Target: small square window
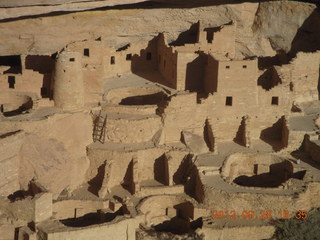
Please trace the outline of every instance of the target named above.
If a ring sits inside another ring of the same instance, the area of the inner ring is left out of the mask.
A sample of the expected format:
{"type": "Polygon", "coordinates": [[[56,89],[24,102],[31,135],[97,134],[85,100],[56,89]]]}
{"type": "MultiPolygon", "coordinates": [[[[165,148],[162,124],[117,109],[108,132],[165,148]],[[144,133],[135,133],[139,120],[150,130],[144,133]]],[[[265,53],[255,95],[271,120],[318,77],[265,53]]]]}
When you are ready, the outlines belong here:
{"type": "Polygon", "coordinates": [[[85,48],[83,52],[84,57],[85,56],[89,56],[88,57],[90,56],[89,49],[87,48],[85,48]]]}
{"type": "Polygon", "coordinates": [[[226,69],[230,69],[230,66],[226,65],[228,66],[225,66],[226,69]]]}
{"type": "Polygon", "coordinates": [[[233,100],[234,99],[230,96],[227,96],[226,99],[226,106],[232,106],[233,100]]]}
{"type": "Polygon", "coordinates": [[[152,53],[151,52],[147,52],[146,58],[148,61],[152,59],[152,53]]]}
{"type": "Polygon", "coordinates": [[[8,78],[9,88],[14,89],[15,87],[15,76],[8,76],[8,78]]]}
{"type": "Polygon", "coordinates": [[[278,105],[279,103],[279,98],[277,97],[272,97],[272,99],[271,104],[274,105],[278,105]]]}
{"type": "Polygon", "coordinates": [[[70,58],[69,60],[70,62],[74,62],[75,60],[75,58],[70,58]]]}
{"type": "Polygon", "coordinates": [[[247,65],[243,65],[242,68],[246,69],[247,67],[247,65]]]}
{"type": "Polygon", "coordinates": [[[258,173],[258,164],[254,164],[254,174],[257,175],[258,173]]]}
{"type": "Polygon", "coordinates": [[[129,61],[132,59],[132,54],[127,54],[126,56],[126,60],[129,61]]]}
{"type": "Polygon", "coordinates": [[[110,64],[113,65],[115,64],[115,57],[113,56],[111,56],[110,60],[110,64]]]}

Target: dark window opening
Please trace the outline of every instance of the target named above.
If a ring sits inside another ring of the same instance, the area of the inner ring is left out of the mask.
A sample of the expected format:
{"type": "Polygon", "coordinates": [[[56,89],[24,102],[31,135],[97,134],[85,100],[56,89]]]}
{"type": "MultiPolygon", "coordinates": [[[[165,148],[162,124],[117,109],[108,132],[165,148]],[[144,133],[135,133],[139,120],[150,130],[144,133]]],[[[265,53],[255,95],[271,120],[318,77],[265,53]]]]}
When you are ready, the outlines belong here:
{"type": "Polygon", "coordinates": [[[242,68],[245,68],[243,69],[247,68],[247,65],[243,65],[242,68]]]}
{"type": "Polygon", "coordinates": [[[3,66],[17,66],[15,67],[21,66],[21,60],[20,55],[13,55],[11,56],[0,56],[0,65],[3,66]]]}
{"type": "Polygon", "coordinates": [[[115,64],[115,57],[113,56],[111,56],[110,61],[111,66],[112,65],[115,64]]]}
{"type": "Polygon", "coordinates": [[[213,42],[214,34],[213,32],[208,30],[206,33],[206,38],[208,43],[212,43],[213,42]]]}
{"type": "Polygon", "coordinates": [[[151,60],[152,58],[152,53],[151,52],[147,52],[146,60],[147,58],[147,60],[151,60]]]}
{"type": "Polygon", "coordinates": [[[254,164],[254,174],[257,175],[258,173],[258,164],[254,164]]]}
{"type": "Polygon", "coordinates": [[[36,71],[43,74],[50,73],[52,72],[54,65],[54,59],[56,58],[56,54],[54,54],[50,56],[48,55],[30,55],[26,56],[25,61],[25,68],[27,69],[31,69],[34,71],[36,71]]]}
{"type": "Polygon", "coordinates": [[[132,59],[132,54],[127,54],[126,56],[126,60],[129,61],[132,59]]]}
{"type": "Polygon", "coordinates": [[[70,58],[69,60],[70,62],[74,62],[75,60],[75,58],[70,58]]]}
{"type": "Polygon", "coordinates": [[[231,96],[227,96],[229,97],[226,97],[226,106],[232,106],[232,104],[233,100],[231,96]]]}
{"type": "Polygon", "coordinates": [[[226,69],[230,69],[230,66],[225,66],[226,69]]]}
{"type": "Polygon", "coordinates": [[[85,56],[89,56],[88,57],[90,56],[89,49],[87,48],[85,48],[83,52],[84,57],[85,56]]]}
{"type": "Polygon", "coordinates": [[[8,76],[8,78],[9,88],[14,89],[15,87],[15,76],[8,76]]]}
{"type": "Polygon", "coordinates": [[[272,99],[271,104],[274,105],[278,105],[279,103],[279,98],[277,97],[272,97],[272,99]]]}
{"type": "Polygon", "coordinates": [[[0,106],[0,112],[3,113],[4,112],[4,108],[2,103],[0,106]]]}
{"type": "Polygon", "coordinates": [[[18,74],[22,72],[22,68],[20,55],[13,55],[11,56],[0,56],[0,66],[8,66],[8,69],[3,73],[13,73],[18,74]]]}

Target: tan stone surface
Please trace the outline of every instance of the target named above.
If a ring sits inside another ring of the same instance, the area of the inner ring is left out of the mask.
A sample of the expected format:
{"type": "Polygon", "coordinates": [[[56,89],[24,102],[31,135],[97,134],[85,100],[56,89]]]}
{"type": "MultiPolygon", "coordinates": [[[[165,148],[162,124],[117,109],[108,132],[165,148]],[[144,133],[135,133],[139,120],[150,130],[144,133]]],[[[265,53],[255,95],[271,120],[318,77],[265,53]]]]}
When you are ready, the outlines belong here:
{"type": "MultiPolygon", "coordinates": [[[[176,5],[149,3],[65,14],[53,14],[33,18],[9,19],[0,21],[0,44],[0,131],[0,220],[0,233],[5,225],[11,230],[17,229],[18,239],[47,240],[98,239],[154,239],[158,231],[165,231],[159,238],[175,238],[170,232],[182,234],[177,239],[190,232],[201,239],[263,239],[272,237],[275,228],[264,221],[244,221],[241,217],[245,211],[254,211],[257,220],[262,211],[271,211],[274,219],[280,219],[279,211],[288,210],[292,215],[298,210],[310,210],[319,206],[320,183],[319,162],[319,68],[320,60],[319,41],[319,13],[316,6],[308,3],[284,1],[201,5],[173,1],[176,5]],[[236,211],[237,220],[225,219],[211,220],[213,211],[236,211]]],[[[78,0],[38,6],[39,2],[21,3],[19,8],[0,8],[1,18],[16,17],[56,11],[60,9],[76,11],[116,3],[112,1],[85,1],[78,0]]],[[[116,4],[131,3],[136,1],[123,1],[116,4]]]]}
{"type": "Polygon", "coordinates": [[[19,157],[19,153],[24,136],[24,132],[20,131],[16,131],[18,132],[13,132],[6,134],[0,136],[0,165],[1,170],[0,181],[0,196],[6,196],[14,192],[19,190],[19,170],[20,164],[19,157]]]}

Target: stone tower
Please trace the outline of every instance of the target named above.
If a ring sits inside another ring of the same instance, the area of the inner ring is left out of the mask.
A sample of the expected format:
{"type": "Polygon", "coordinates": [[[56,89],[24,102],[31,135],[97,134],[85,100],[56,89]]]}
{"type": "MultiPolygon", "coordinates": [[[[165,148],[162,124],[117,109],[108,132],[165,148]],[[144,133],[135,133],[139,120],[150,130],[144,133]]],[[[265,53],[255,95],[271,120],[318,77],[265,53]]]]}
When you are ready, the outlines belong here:
{"type": "Polygon", "coordinates": [[[84,89],[83,76],[81,62],[81,54],[77,52],[70,52],[64,51],[57,56],[54,75],[54,86],[53,99],[56,107],[61,108],[65,110],[74,110],[81,109],[84,105],[84,89]]]}

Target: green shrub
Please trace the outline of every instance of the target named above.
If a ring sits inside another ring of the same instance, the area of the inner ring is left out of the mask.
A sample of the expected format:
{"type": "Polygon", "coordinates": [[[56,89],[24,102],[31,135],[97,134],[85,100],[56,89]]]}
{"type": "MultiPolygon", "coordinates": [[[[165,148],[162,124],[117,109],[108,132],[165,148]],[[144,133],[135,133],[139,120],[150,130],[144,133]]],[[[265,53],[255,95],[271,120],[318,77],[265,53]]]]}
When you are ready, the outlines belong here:
{"type": "Polygon", "coordinates": [[[293,218],[285,220],[278,221],[276,224],[276,228],[275,237],[280,240],[320,240],[320,209],[316,209],[318,210],[314,210],[307,213],[307,218],[305,219],[297,219],[293,218]]]}

